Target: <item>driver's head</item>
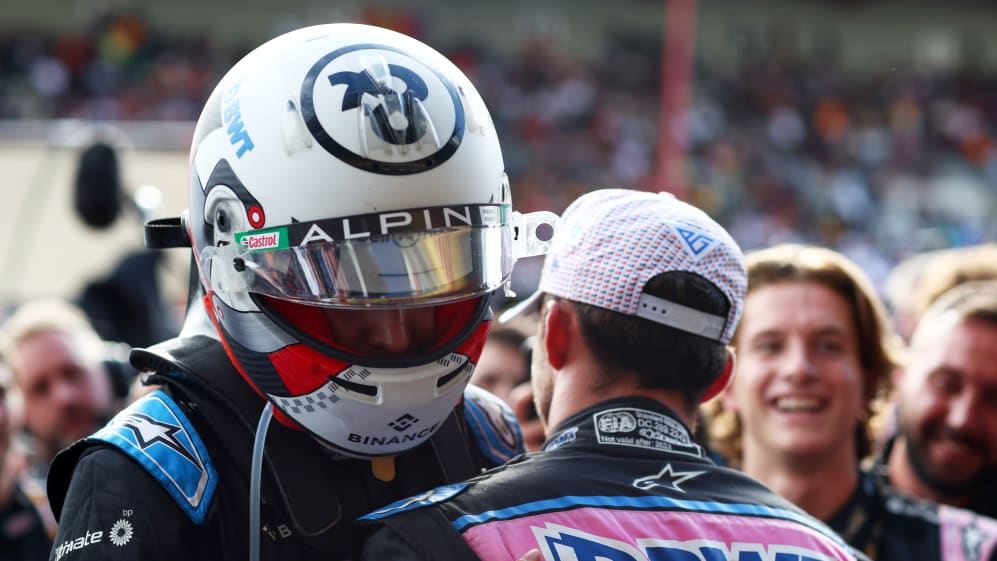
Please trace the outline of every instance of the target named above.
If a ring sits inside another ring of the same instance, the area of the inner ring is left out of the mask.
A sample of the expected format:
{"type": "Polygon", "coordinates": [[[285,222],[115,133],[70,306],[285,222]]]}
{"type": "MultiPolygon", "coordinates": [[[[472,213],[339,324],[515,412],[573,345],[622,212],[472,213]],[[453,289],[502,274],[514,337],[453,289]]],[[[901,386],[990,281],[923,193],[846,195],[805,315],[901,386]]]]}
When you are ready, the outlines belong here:
{"type": "Polygon", "coordinates": [[[196,126],[192,148],[189,228],[208,310],[231,358],[251,385],[274,403],[282,422],[299,425],[342,454],[364,457],[395,454],[426,441],[458,402],[480,352],[490,323],[488,297],[507,282],[515,257],[537,251],[524,242],[535,233],[528,227],[517,228],[497,134],[480,94],[457,67],[435,50],[412,38],[380,28],[355,24],[329,24],[300,29],[273,39],[248,54],[225,75],[209,99],[196,126]]]}

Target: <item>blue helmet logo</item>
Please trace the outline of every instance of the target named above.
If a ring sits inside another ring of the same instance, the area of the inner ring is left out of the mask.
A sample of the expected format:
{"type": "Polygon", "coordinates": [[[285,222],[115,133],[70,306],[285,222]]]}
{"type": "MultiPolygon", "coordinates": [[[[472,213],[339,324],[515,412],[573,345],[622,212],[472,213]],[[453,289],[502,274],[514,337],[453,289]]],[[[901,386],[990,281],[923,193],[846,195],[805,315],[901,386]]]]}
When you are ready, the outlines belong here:
{"type": "Polygon", "coordinates": [[[354,45],[327,54],[312,66],[302,87],[301,98],[302,115],[308,129],[320,145],[337,158],[357,168],[380,174],[403,175],[422,172],[442,164],[455,153],[461,142],[465,127],[464,111],[456,89],[449,79],[395,48],[381,45],[354,45]]]}

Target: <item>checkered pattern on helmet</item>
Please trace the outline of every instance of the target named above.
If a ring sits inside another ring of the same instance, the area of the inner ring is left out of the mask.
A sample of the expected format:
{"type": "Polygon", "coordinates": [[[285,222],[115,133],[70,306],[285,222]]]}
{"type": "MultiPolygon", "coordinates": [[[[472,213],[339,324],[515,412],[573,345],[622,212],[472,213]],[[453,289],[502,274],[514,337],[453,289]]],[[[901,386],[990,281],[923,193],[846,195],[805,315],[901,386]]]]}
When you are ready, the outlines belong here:
{"type": "Polygon", "coordinates": [[[315,412],[316,407],[324,409],[341,399],[331,392],[322,389],[312,394],[296,397],[278,397],[274,399],[282,410],[298,414],[305,412],[311,413],[315,412]]]}

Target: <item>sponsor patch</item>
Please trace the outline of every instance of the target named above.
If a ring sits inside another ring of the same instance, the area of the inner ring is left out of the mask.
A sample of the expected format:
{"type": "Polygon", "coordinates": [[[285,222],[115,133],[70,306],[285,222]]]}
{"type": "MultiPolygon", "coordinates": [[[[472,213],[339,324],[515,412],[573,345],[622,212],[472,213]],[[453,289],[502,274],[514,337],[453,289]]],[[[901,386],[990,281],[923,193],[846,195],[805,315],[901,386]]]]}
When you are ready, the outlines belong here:
{"type": "Polygon", "coordinates": [[[288,248],[288,238],[286,228],[281,227],[264,230],[238,233],[235,236],[236,242],[251,251],[279,250],[288,248]]]}
{"type": "Polygon", "coordinates": [[[701,447],[695,443],[684,425],[666,415],[646,410],[631,408],[618,408],[600,412],[594,415],[594,425],[598,443],[606,445],[622,445],[677,453],[697,457],[703,457],[704,453],[701,447]]]}
{"type": "Polygon", "coordinates": [[[236,150],[236,158],[242,158],[246,152],[253,150],[254,144],[244,123],[241,113],[239,102],[239,89],[241,84],[236,84],[225,92],[222,98],[223,105],[222,116],[230,143],[236,150]]]}
{"type": "Polygon", "coordinates": [[[550,451],[565,445],[576,440],[578,427],[572,427],[563,431],[547,444],[543,451],[550,451]]]}
{"type": "Polygon", "coordinates": [[[117,547],[122,547],[126,545],[131,541],[133,534],[133,528],[131,524],[127,519],[121,518],[116,521],[110,530],[109,537],[111,543],[117,547]]]}
{"type": "Polygon", "coordinates": [[[673,227],[683,241],[688,255],[698,262],[715,248],[718,244],[718,240],[702,232],[697,226],[691,225],[673,227]]]}
{"type": "Polygon", "coordinates": [[[643,477],[634,480],[633,486],[644,491],[651,491],[658,488],[686,493],[679,485],[706,472],[704,471],[676,472],[670,463],[667,463],[661,471],[656,474],[643,477]]]}
{"type": "Polygon", "coordinates": [[[460,227],[500,226],[506,223],[507,205],[482,204],[430,207],[357,215],[313,221],[300,222],[270,229],[237,233],[236,241],[252,250],[265,249],[284,249],[290,246],[305,246],[315,242],[326,243],[362,239],[378,238],[390,235],[417,234],[433,230],[460,227]],[[251,240],[254,245],[247,245],[251,240]]]}
{"type": "MultiPolygon", "coordinates": [[[[89,439],[109,443],[120,449],[135,460],[160,482],[174,499],[195,523],[203,522],[217,483],[218,476],[203,443],[186,416],[173,399],[162,391],[157,390],[137,401],[121,412],[89,439]]],[[[125,531],[131,528],[130,523],[127,528],[119,528],[116,539],[125,541],[125,531]]]]}
{"type": "Polygon", "coordinates": [[[88,530],[83,536],[68,540],[54,547],[53,551],[55,560],[59,561],[66,555],[75,551],[78,551],[102,541],[104,532],[99,530],[95,531],[88,530]]]}
{"type": "Polygon", "coordinates": [[[132,510],[125,510],[123,518],[118,519],[107,531],[99,530],[93,531],[87,530],[85,534],[76,538],[70,539],[53,547],[54,560],[60,561],[69,554],[102,542],[107,542],[116,547],[123,547],[130,543],[134,534],[133,526],[127,518],[132,514],[132,510]]]}
{"type": "Polygon", "coordinates": [[[834,552],[823,552],[813,548],[784,544],[766,544],[746,542],[729,542],[707,539],[678,540],[653,538],[643,538],[632,542],[608,538],[569,527],[548,523],[544,526],[531,527],[544,561],[554,561],[568,559],[598,559],[636,561],[656,560],[697,561],[756,561],[765,560],[788,561],[833,561],[841,558],[834,552]]]}

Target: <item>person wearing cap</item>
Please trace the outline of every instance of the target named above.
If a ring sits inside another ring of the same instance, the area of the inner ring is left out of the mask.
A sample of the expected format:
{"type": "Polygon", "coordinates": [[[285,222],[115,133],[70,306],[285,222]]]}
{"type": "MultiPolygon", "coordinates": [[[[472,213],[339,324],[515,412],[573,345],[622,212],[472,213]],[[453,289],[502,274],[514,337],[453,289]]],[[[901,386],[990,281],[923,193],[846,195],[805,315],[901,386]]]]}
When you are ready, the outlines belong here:
{"type": "Polygon", "coordinates": [[[733,382],[722,398],[709,404],[713,447],[724,454],[728,465],[739,467],[800,507],[824,521],[855,547],[878,561],[994,559],[997,530],[995,521],[961,510],[918,500],[898,493],[878,471],[861,469],[886,414],[891,376],[901,363],[902,341],[894,331],[870,280],[852,260],[828,248],[784,243],[746,254],[749,290],[744,302],[744,314],[734,338],[739,360],[733,382]]]}
{"type": "Polygon", "coordinates": [[[692,436],[698,404],[723,390],[733,369],[734,356],[727,346],[740,319],[747,279],[742,252],[727,232],[703,212],[667,194],[609,188],[588,193],[571,204],[564,213],[544,265],[537,293],[515,311],[537,309],[540,317],[532,364],[537,411],[549,434],[543,450],[524,455],[467,482],[442,486],[375,511],[358,521],[371,536],[354,556],[360,559],[560,559],[746,559],[864,559],[823,524],[746,475],[714,464],[692,436]]]}

